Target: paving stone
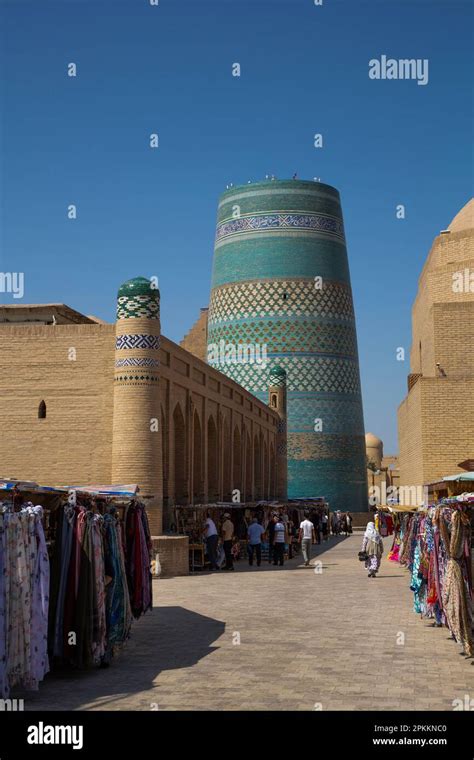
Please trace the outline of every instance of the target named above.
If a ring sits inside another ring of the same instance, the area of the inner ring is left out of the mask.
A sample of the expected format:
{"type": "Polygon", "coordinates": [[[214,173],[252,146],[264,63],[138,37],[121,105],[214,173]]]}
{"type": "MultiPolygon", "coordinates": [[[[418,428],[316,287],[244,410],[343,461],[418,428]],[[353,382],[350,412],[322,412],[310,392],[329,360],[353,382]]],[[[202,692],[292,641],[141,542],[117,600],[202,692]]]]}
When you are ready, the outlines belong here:
{"type": "Polygon", "coordinates": [[[251,569],[241,560],[233,574],[213,573],[154,581],[155,608],[134,625],[133,636],[109,669],[69,675],[50,674],[34,695],[25,694],[25,709],[149,710],[153,702],[162,710],[314,710],[315,703],[322,703],[324,710],[452,710],[452,700],[474,694],[474,667],[458,654],[459,649],[446,629],[433,628],[413,612],[408,572],[384,559],[380,577],[369,580],[357,557],[362,537],[356,535],[312,549],[323,561],[323,573],[315,574],[311,568],[301,568],[298,557],[279,568],[266,565],[251,569]],[[397,645],[398,632],[405,632],[405,644],[397,645]],[[238,632],[241,644],[233,643],[238,632]]]}

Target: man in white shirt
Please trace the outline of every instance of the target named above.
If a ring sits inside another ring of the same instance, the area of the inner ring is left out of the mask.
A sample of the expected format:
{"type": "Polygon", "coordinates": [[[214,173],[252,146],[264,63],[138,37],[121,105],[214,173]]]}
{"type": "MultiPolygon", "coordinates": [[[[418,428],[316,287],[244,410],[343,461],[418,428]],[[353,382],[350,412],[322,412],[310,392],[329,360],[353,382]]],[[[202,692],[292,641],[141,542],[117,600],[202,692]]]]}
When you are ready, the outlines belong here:
{"type": "Polygon", "coordinates": [[[217,554],[218,534],[215,523],[210,516],[209,511],[204,526],[203,534],[206,540],[207,553],[210,564],[210,570],[218,570],[219,568],[217,564],[217,554]]]}
{"type": "Polygon", "coordinates": [[[311,557],[311,546],[316,540],[313,522],[309,520],[307,512],[305,514],[305,518],[300,524],[299,537],[302,547],[302,551],[305,563],[305,566],[309,566],[311,557]]]}
{"type": "Polygon", "coordinates": [[[275,524],[274,533],[273,556],[273,565],[283,566],[284,562],[284,551],[286,539],[286,529],[285,524],[280,517],[274,517],[275,524]]]}

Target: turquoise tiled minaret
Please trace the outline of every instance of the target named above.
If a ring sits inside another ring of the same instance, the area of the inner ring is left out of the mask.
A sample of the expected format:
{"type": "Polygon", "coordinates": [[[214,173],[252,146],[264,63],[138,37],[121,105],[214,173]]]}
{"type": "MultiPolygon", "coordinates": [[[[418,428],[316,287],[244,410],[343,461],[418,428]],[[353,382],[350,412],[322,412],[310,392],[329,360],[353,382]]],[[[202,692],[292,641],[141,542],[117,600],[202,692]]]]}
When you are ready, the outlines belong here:
{"type": "Polygon", "coordinates": [[[209,362],[262,399],[267,400],[271,367],[277,365],[287,373],[288,470],[288,497],[325,496],[333,509],[367,510],[367,487],[364,430],[355,321],[339,191],[327,184],[295,180],[270,180],[232,188],[223,193],[219,203],[208,327],[209,362]],[[245,351],[232,360],[232,346],[253,345],[255,357],[264,361],[250,363],[251,354],[245,351]]]}

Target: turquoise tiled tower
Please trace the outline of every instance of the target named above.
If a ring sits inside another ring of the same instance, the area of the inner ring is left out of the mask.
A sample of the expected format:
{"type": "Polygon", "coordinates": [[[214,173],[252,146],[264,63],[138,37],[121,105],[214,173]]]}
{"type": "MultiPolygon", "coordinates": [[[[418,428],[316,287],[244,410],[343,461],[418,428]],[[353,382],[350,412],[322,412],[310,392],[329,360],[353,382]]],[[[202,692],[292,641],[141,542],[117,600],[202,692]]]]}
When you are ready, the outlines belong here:
{"type": "Polygon", "coordinates": [[[277,365],[287,372],[288,463],[288,494],[289,498],[325,496],[333,509],[367,510],[366,455],[355,321],[339,191],[328,185],[311,181],[289,180],[269,180],[263,182],[234,187],[223,193],[219,202],[208,327],[209,362],[263,400],[267,399],[271,367],[277,365]]]}

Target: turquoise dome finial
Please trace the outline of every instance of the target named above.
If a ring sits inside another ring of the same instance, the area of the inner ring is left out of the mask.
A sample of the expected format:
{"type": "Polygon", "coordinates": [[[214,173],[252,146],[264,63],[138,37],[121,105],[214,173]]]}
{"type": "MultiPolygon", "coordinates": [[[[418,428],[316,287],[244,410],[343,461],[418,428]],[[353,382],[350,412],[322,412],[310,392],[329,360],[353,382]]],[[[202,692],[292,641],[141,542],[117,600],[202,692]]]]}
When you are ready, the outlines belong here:
{"type": "Polygon", "coordinates": [[[287,376],[285,369],[278,365],[274,365],[270,370],[270,385],[275,386],[284,385],[286,384],[287,376]]]}

